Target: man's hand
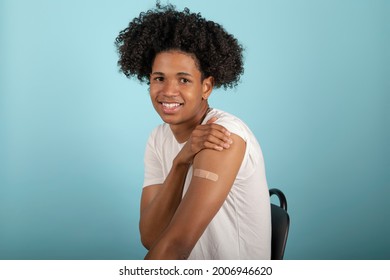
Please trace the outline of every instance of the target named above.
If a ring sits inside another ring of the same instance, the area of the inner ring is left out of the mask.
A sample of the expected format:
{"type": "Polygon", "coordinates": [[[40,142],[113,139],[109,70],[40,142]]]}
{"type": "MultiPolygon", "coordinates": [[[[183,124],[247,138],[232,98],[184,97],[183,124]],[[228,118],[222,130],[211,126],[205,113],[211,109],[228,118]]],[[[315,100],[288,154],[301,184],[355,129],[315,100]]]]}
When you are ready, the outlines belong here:
{"type": "Polygon", "coordinates": [[[177,160],[188,164],[192,163],[195,156],[199,152],[204,149],[212,149],[217,151],[221,151],[225,149],[228,149],[233,142],[230,136],[231,134],[227,129],[220,125],[214,123],[217,119],[217,117],[213,117],[205,124],[197,126],[192,132],[190,137],[185,145],[178,155],[177,160]]]}

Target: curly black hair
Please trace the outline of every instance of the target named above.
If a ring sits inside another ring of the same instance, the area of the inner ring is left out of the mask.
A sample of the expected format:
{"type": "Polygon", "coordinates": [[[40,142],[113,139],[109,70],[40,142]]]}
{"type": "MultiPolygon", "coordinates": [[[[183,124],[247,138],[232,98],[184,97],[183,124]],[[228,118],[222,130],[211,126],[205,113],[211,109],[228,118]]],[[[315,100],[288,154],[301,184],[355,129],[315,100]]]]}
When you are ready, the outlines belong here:
{"type": "Polygon", "coordinates": [[[142,13],[130,22],[127,28],[121,31],[115,41],[115,44],[120,57],[118,65],[123,73],[129,78],[135,76],[142,82],[149,83],[149,77],[155,56],[162,51],[179,50],[195,56],[195,60],[201,73],[203,78],[213,76],[216,88],[223,87],[224,89],[231,88],[237,85],[244,71],[243,62],[243,48],[233,36],[225,31],[223,27],[215,22],[204,19],[200,14],[192,13],[187,7],[181,12],[176,10],[173,5],[161,6],[158,1],[155,8],[142,13]]]}

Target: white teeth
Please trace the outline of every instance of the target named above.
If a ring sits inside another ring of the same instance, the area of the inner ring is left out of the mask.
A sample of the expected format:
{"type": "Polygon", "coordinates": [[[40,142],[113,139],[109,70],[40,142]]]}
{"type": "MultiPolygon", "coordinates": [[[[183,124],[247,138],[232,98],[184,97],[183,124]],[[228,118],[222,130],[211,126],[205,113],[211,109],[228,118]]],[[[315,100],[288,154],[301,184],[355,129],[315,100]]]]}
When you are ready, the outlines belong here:
{"type": "Polygon", "coordinates": [[[169,108],[174,108],[180,106],[180,103],[162,103],[163,106],[169,108]]]}

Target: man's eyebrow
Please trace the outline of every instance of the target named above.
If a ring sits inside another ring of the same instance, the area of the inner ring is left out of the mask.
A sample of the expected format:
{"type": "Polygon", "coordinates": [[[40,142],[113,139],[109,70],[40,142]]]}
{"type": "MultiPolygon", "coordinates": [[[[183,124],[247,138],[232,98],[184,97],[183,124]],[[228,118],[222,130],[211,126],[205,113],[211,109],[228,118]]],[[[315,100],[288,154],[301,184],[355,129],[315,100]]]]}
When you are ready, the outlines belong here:
{"type": "MultiPolygon", "coordinates": [[[[192,76],[190,73],[186,72],[179,72],[175,75],[180,76],[192,76]]],[[[162,76],[166,75],[162,72],[156,71],[157,72],[152,72],[151,75],[158,75],[162,76]]]]}
{"type": "Polygon", "coordinates": [[[161,72],[156,71],[156,72],[151,73],[151,75],[165,75],[163,74],[165,73],[161,72]]]}
{"type": "Polygon", "coordinates": [[[178,72],[177,75],[180,76],[193,76],[189,73],[185,72],[178,72]]]}

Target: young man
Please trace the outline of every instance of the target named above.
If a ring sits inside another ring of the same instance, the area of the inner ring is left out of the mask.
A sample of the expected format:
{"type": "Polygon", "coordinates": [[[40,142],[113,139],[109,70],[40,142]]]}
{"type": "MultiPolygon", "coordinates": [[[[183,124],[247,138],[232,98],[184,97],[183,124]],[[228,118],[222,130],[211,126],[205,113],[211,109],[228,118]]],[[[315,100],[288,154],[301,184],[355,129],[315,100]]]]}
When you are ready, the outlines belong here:
{"type": "Polygon", "coordinates": [[[135,76],[141,81],[149,84],[152,104],[164,123],[153,131],[148,141],[145,154],[145,175],[141,202],[140,229],[142,242],[149,251],[145,259],[270,259],[271,234],[270,203],[261,149],[253,134],[243,122],[231,114],[209,107],[208,99],[214,87],[230,88],[236,85],[243,71],[242,48],[234,37],[226,32],[221,26],[187,10],[177,12],[173,6],[162,7],[158,4],[156,9],[141,13],[117,36],[116,43],[120,57],[118,64],[127,77],[135,76]]]}

